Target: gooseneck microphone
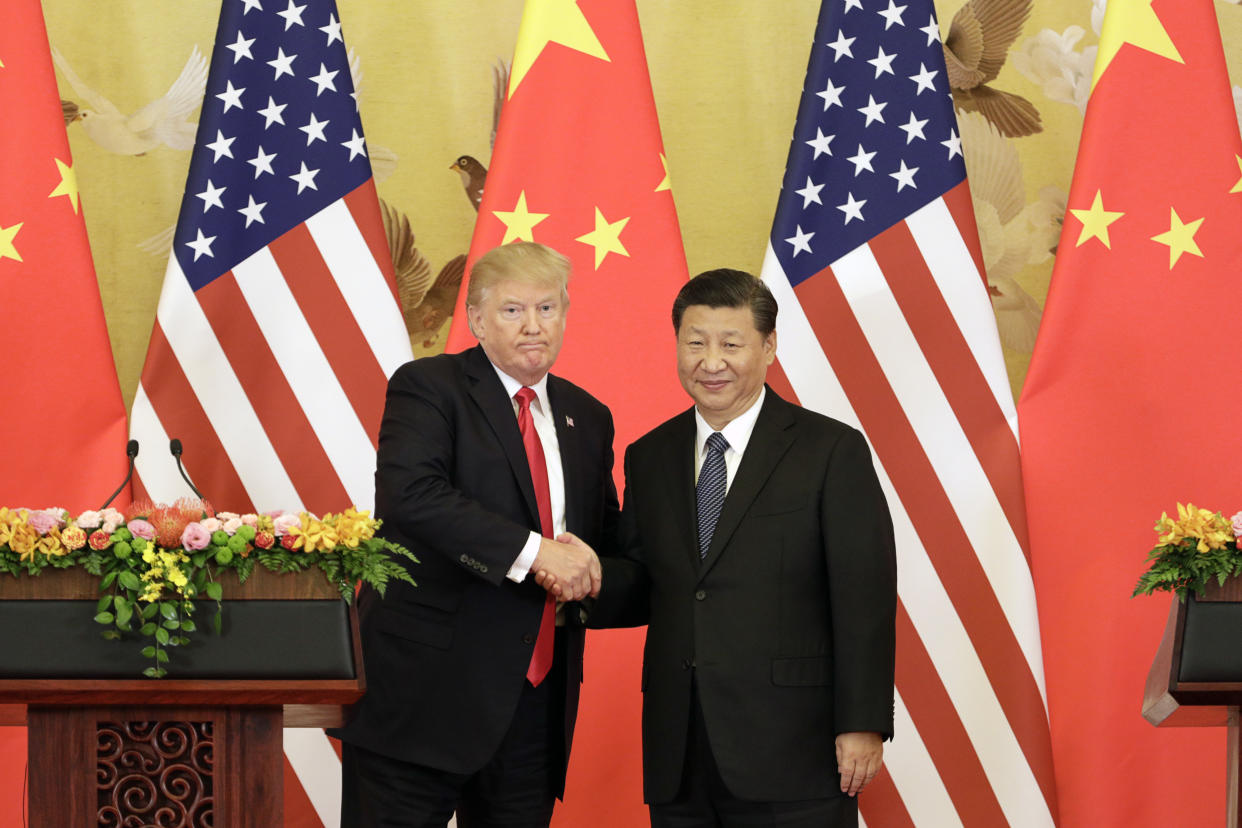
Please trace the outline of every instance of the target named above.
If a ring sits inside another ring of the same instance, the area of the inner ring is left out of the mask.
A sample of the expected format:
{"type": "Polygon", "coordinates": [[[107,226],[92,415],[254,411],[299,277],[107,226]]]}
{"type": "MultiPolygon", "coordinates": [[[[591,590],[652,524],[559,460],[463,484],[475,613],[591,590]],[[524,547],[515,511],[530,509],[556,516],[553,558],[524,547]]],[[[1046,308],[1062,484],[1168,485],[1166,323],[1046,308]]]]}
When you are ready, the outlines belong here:
{"type": "Polygon", "coordinates": [[[183,479],[200,500],[205,500],[204,496],[194,485],[186,473],[182,465],[181,456],[183,452],[183,447],[181,442],[177,437],[170,440],[169,448],[172,455],[176,460],[177,467],[180,474],[183,479]]]}
{"type": "Polygon", "coordinates": [[[135,439],[130,439],[127,444],[126,452],[128,459],[128,468],[126,476],[120,485],[99,509],[100,512],[107,508],[131,480],[135,463],[135,459],[139,452],[139,442],[135,439]]]}

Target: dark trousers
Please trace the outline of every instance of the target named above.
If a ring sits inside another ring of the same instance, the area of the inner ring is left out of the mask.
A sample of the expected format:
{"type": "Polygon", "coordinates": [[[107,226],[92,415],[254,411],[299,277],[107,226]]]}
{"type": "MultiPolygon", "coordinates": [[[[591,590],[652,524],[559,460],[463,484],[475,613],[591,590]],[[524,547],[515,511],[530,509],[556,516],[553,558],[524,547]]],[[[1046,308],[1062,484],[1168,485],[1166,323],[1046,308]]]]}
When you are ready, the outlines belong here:
{"type": "Polygon", "coordinates": [[[564,762],[564,719],[565,651],[562,636],[558,635],[554,667],[537,688],[525,683],[512,723],[493,758],[480,770],[471,774],[458,774],[398,760],[344,742],[342,746],[342,828],[443,828],[456,810],[458,828],[548,828],[564,762]]]}
{"type": "Polygon", "coordinates": [[[857,828],[858,820],[857,800],[843,795],[824,799],[784,802],[758,802],[738,799],[730,792],[721,775],[713,755],[703,719],[697,690],[693,687],[690,721],[682,783],[676,798],[668,803],[650,805],[651,825],[655,828],[802,828],[857,828]]]}

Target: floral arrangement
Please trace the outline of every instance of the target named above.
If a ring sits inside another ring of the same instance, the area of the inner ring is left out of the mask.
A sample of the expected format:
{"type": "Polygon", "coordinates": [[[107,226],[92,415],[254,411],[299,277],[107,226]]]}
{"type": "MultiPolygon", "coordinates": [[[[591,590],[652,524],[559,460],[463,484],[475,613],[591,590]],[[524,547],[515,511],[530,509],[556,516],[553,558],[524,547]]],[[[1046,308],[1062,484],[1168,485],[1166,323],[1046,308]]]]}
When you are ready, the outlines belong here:
{"type": "Polygon", "coordinates": [[[113,509],[83,512],[75,517],[63,509],[0,508],[0,574],[37,576],[45,569],[66,569],[77,566],[100,579],[100,596],[94,621],[106,627],[102,636],[114,640],[133,630],[149,641],[142,654],[154,662],[143,674],[157,679],[167,674],[168,649],[190,643],[189,634],[196,632],[194,600],[205,598],[216,601],[215,632],[220,632],[222,588],[216,577],[223,571],[233,571],[243,583],[258,564],[277,573],[293,573],[317,567],[338,589],[342,598],[351,602],[358,581],[372,585],[382,596],[390,579],[415,583],[397,556],[417,562],[409,550],[376,535],[380,522],[352,508],[318,517],[310,513],[269,512],[261,514],[216,513],[206,501],[185,498],[169,506],[140,500],[123,512],[113,509]]]}
{"type": "Polygon", "coordinates": [[[1158,590],[1175,592],[1183,602],[1189,590],[1201,597],[1208,582],[1214,578],[1219,585],[1232,576],[1242,575],[1242,555],[1239,551],[1237,538],[1242,534],[1242,511],[1227,519],[1220,513],[1178,502],[1176,521],[1163,512],[1154,528],[1158,536],[1158,545],[1148,554],[1149,568],[1139,580],[1132,595],[1149,594],[1158,590]]]}

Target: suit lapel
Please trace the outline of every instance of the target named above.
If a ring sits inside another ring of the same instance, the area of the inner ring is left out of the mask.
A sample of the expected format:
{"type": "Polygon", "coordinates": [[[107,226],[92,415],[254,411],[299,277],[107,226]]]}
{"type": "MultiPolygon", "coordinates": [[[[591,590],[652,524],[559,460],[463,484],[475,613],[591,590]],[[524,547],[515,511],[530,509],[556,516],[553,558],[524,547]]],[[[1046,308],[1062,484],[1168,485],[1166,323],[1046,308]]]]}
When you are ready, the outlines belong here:
{"type": "Polygon", "coordinates": [[[527,507],[532,526],[540,526],[539,514],[529,467],[513,407],[496,372],[481,347],[475,347],[467,353],[467,374],[471,380],[470,394],[494,432],[504,452],[527,507]]]}
{"type": "Polygon", "coordinates": [[[664,454],[669,459],[670,473],[664,476],[665,496],[672,510],[682,541],[681,545],[687,552],[692,571],[696,571],[700,564],[697,541],[697,514],[696,510],[694,468],[695,462],[696,423],[692,407],[678,418],[669,433],[668,445],[664,447],[664,454]]]}
{"type": "Polygon", "coordinates": [[[706,556],[700,565],[700,577],[706,574],[716,562],[754,500],[794,440],[793,417],[788,405],[768,387],[763,405],[739,467],[727,494],[706,556]]]}
{"type": "Polygon", "coordinates": [[[570,424],[574,421],[576,413],[568,407],[568,398],[562,391],[562,380],[549,374],[547,389],[552,418],[556,431],[564,482],[565,514],[565,524],[568,531],[579,533],[582,527],[581,483],[585,478],[582,472],[583,457],[578,436],[578,428],[570,424]]]}

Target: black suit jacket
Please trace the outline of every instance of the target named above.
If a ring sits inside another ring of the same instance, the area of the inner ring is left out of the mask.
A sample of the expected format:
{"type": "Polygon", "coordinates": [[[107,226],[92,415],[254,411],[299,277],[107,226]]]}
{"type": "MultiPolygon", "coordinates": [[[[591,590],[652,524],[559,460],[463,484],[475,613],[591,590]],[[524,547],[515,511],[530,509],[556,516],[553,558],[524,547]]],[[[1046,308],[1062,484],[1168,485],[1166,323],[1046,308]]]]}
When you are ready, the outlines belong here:
{"type": "Polygon", "coordinates": [[[699,559],[695,513],[694,478],[695,419],[692,408],[653,430],[628,448],[625,461],[624,557],[605,559],[602,594],[589,613],[590,627],[649,623],[642,674],[645,800],[656,805],[675,798],[682,778],[693,678],[713,753],[725,782],[736,797],[760,801],[791,801],[840,795],[834,740],[839,733],[857,730],[892,734],[896,585],[894,541],[888,509],[861,432],[786,402],[769,389],[704,560],[699,559]]]}
{"type": "MultiPolygon", "coordinates": [[[[420,359],[403,365],[390,379],[379,441],[376,480],[376,515],[383,520],[382,535],[412,550],[422,563],[409,567],[418,587],[394,582],[383,599],[365,586],[357,600],[368,690],[348,725],[333,735],[383,755],[456,773],[473,773],[494,754],[514,715],[537,634],[546,593],[530,578],[518,585],[505,576],[539,519],[533,485],[512,403],[481,347],[461,353],[420,359]]],[[[547,389],[558,438],[565,483],[567,529],[597,547],[614,531],[619,509],[612,474],[614,429],[609,409],[570,382],[549,375],[547,389]]],[[[566,627],[565,752],[559,757],[562,786],[582,675],[583,631],[566,627]]]]}

